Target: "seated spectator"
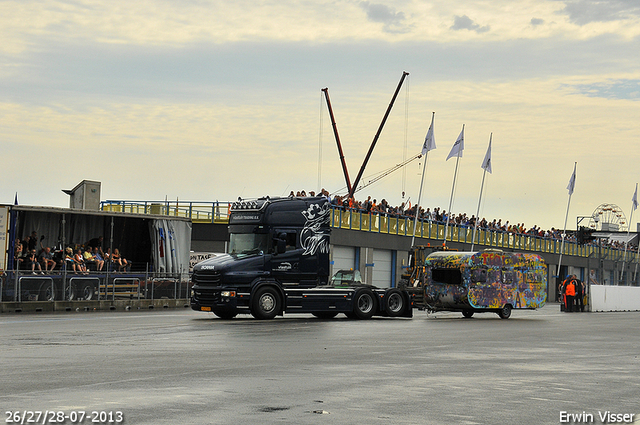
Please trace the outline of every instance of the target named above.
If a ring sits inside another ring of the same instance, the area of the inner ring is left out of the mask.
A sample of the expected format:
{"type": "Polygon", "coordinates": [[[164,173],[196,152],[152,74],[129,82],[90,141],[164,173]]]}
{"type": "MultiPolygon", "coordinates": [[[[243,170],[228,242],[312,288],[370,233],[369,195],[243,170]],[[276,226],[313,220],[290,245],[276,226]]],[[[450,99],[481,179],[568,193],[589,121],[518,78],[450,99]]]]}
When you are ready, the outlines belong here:
{"type": "Polygon", "coordinates": [[[118,271],[126,271],[128,264],[127,260],[121,256],[120,252],[118,248],[115,248],[113,254],[111,254],[111,260],[113,263],[118,265],[118,271]]]}
{"type": "Polygon", "coordinates": [[[105,262],[98,248],[99,247],[94,247],[93,250],[93,256],[97,267],[97,271],[102,271],[105,262]]]}
{"type": "Polygon", "coordinates": [[[87,248],[82,254],[82,255],[85,265],[87,269],[91,269],[94,265],[97,271],[97,264],[91,248],[87,248]]]}
{"type": "Polygon", "coordinates": [[[71,247],[67,247],[65,250],[65,257],[64,261],[66,268],[68,272],[70,267],[73,271],[76,274],[77,270],[76,264],[74,258],[73,251],[71,247]]]}
{"type": "Polygon", "coordinates": [[[85,264],[82,253],[81,249],[78,248],[75,255],[73,257],[74,262],[77,270],[75,270],[84,273],[82,274],[87,274],[86,264],[85,264]]]}
{"type": "Polygon", "coordinates": [[[38,259],[35,248],[29,252],[29,254],[27,257],[27,262],[31,269],[32,273],[32,274],[36,274],[35,269],[37,265],[37,267],[41,274],[43,274],[42,269],[38,260],[38,259]]]}
{"type": "Polygon", "coordinates": [[[51,247],[45,247],[42,251],[39,256],[39,261],[42,266],[44,266],[45,272],[49,272],[54,270],[56,263],[51,252],[51,247]]]}

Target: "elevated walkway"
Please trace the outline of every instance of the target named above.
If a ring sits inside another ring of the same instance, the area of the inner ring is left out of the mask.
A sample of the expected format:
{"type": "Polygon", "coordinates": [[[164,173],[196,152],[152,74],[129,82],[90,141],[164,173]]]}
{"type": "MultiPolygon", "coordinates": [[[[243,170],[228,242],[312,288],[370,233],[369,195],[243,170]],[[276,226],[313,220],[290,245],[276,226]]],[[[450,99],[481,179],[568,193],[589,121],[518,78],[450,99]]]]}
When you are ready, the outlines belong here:
{"type": "MultiPolygon", "coordinates": [[[[120,201],[108,200],[101,202],[101,209],[105,211],[174,216],[188,218],[195,223],[228,224],[228,217],[232,202],[144,201],[120,201]]],[[[414,219],[410,217],[396,217],[380,214],[375,214],[333,207],[331,226],[339,229],[412,237],[414,230],[414,219]]],[[[562,246],[562,240],[522,234],[516,234],[477,228],[474,245],[479,249],[491,248],[560,255],[562,246]]],[[[639,258],[637,252],[627,251],[626,256],[622,250],[594,244],[582,245],[575,242],[565,241],[562,255],[613,261],[624,261],[629,264],[638,263],[639,258]]],[[[418,221],[415,236],[419,238],[444,242],[445,224],[436,222],[418,221]]],[[[471,246],[474,228],[450,224],[447,232],[447,241],[471,246]]]]}

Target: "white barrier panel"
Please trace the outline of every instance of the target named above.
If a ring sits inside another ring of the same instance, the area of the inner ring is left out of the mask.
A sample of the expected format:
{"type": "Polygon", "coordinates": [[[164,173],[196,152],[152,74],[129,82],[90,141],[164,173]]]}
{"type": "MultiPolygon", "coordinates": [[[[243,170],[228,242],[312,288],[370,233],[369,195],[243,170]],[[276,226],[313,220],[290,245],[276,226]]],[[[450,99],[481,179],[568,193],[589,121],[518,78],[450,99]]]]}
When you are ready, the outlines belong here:
{"type": "Polygon", "coordinates": [[[601,285],[591,285],[590,289],[591,293],[591,311],[640,311],[640,287],[613,286],[601,285]]]}

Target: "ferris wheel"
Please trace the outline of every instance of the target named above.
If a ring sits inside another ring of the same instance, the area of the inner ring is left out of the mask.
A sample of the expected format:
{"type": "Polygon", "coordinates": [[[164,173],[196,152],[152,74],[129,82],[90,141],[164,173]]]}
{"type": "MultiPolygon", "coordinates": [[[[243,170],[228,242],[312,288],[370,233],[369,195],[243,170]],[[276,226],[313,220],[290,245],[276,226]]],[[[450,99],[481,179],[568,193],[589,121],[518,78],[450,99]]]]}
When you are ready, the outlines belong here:
{"type": "Polygon", "coordinates": [[[594,211],[589,222],[589,227],[598,231],[626,231],[628,227],[627,219],[623,211],[616,204],[600,204],[594,211]]]}

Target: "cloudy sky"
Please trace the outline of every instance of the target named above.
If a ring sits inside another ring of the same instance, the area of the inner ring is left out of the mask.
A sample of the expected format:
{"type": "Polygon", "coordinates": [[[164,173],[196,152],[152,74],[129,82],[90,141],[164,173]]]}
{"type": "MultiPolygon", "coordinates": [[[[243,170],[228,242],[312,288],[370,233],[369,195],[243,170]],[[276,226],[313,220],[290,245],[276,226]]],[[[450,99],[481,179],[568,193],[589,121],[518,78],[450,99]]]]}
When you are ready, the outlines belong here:
{"type": "MultiPolygon", "coordinates": [[[[549,228],[563,226],[568,198],[567,183],[577,161],[577,179],[569,214],[568,228],[575,228],[576,216],[589,216],[600,204],[617,204],[630,219],[632,194],[640,177],[639,159],[640,83],[640,9],[637,0],[475,0],[444,1],[325,0],[229,1],[203,0],[107,1],[7,0],[0,2],[0,147],[2,155],[0,203],[13,203],[16,191],[20,204],[68,206],[68,196],[61,192],[85,179],[102,181],[102,199],[221,201],[288,194],[292,190],[341,190],[345,185],[322,89],[328,87],[351,178],[355,177],[404,70],[409,72],[366,170],[364,182],[419,152],[434,111],[437,149],[429,153],[422,205],[448,209],[456,160],[444,161],[464,123],[466,148],[460,161],[453,211],[476,214],[482,176],[481,163],[493,132],[493,174],[487,175],[480,215],[549,228]]],[[[417,200],[422,163],[418,160],[356,193],[358,198],[386,198],[391,204],[417,200]]]]}

